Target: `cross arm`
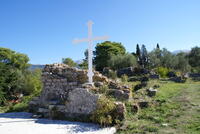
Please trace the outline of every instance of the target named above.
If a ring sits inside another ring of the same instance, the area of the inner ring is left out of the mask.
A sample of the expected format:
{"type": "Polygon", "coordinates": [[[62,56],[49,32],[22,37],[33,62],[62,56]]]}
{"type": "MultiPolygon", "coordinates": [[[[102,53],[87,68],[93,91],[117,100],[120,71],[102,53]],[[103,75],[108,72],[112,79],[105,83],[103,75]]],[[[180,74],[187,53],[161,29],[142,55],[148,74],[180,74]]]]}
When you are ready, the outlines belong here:
{"type": "Polygon", "coordinates": [[[74,39],[73,42],[75,44],[83,42],[88,42],[90,40],[88,38],[85,38],[81,39],[74,39]]]}
{"type": "Polygon", "coordinates": [[[96,37],[92,38],[93,41],[100,40],[108,40],[110,38],[107,36],[99,36],[101,37],[96,37]]]}
{"type": "Polygon", "coordinates": [[[78,39],[74,39],[73,42],[75,44],[79,43],[92,41],[103,40],[108,40],[109,37],[107,36],[98,36],[100,37],[95,37],[90,39],[88,38],[78,39]]]}

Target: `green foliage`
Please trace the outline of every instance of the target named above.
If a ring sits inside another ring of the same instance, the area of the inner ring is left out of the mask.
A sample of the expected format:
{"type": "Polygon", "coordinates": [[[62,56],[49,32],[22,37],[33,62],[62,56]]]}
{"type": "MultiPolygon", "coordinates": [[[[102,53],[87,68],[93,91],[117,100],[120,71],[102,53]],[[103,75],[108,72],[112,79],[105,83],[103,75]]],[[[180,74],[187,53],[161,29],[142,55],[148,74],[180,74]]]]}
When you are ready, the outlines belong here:
{"type": "Polygon", "coordinates": [[[126,51],[122,44],[120,43],[113,42],[107,41],[104,42],[100,44],[97,44],[95,53],[94,62],[96,66],[96,70],[101,71],[102,71],[104,67],[108,67],[108,62],[111,56],[114,55],[120,55],[118,54],[124,55],[126,51]]]}
{"type": "Polygon", "coordinates": [[[62,60],[62,64],[63,63],[71,67],[75,67],[77,64],[70,58],[63,58],[62,60]]]}
{"type": "Polygon", "coordinates": [[[26,55],[19,53],[17,53],[9,49],[5,48],[0,48],[0,86],[1,93],[2,99],[0,100],[11,99],[11,96],[21,91],[23,84],[23,75],[25,71],[28,67],[29,65],[28,63],[29,59],[26,55]],[[2,96],[2,92],[3,94],[5,96],[2,96]]]}
{"type": "Polygon", "coordinates": [[[144,68],[146,68],[148,65],[149,60],[147,51],[145,45],[142,45],[141,50],[141,55],[139,59],[139,64],[144,68]]]}
{"type": "Polygon", "coordinates": [[[20,70],[23,70],[28,68],[29,67],[28,60],[29,62],[29,58],[26,55],[19,53],[16,52],[6,48],[1,48],[0,46],[0,63],[2,63],[6,65],[11,66],[14,68],[16,68],[20,70]]]}
{"type": "Polygon", "coordinates": [[[157,43],[156,49],[158,49],[159,51],[160,47],[158,43],[157,43]]]}
{"type": "Polygon", "coordinates": [[[192,67],[199,68],[200,68],[200,59],[199,61],[200,57],[200,47],[196,47],[192,48],[192,49],[189,54],[188,56],[189,62],[189,63],[192,67]]]}
{"type": "Polygon", "coordinates": [[[0,106],[4,104],[6,100],[5,96],[4,98],[5,94],[2,90],[1,88],[0,90],[0,106]]]}
{"type": "Polygon", "coordinates": [[[166,49],[160,50],[160,49],[157,45],[157,48],[152,51],[147,55],[149,55],[150,63],[150,67],[153,68],[161,67],[162,65],[162,67],[169,68],[175,70],[182,71],[180,72],[185,72],[190,71],[191,68],[188,62],[188,58],[186,57],[186,53],[184,53],[182,52],[175,55],[170,52],[166,49]]]}
{"type": "Polygon", "coordinates": [[[99,93],[104,94],[108,91],[109,88],[108,85],[104,85],[100,87],[99,88],[99,93]]]}
{"type": "Polygon", "coordinates": [[[24,77],[23,93],[26,95],[32,95],[30,94],[39,95],[40,91],[41,93],[42,86],[41,77],[41,73],[42,73],[40,69],[36,69],[33,71],[27,71],[27,72],[24,77]]]}
{"type": "Polygon", "coordinates": [[[124,82],[128,82],[128,76],[126,75],[122,75],[121,77],[121,81],[124,82]]]}
{"type": "Polygon", "coordinates": [[[123,68],[132,66],[136,66],[137,64],[137,62],[135,56],[134,56],[131,54],[125,53],[127,54],[121,55],[112,55],[108,61],[108,67],[112,68],[114,70],[122,69],[123,68]]]}
{"type": "Polygon", "coordinates": [[[162,78],[166,78],[170,70],[168,68],[162,67],[158,67],[156,70],[156,71],[162,78]]]}
{"type": "Polygon", "coordinates": [[[28,103],[21,102],[23,103],[18,103],[12,106],[10,106],[8,111],[5,112],[28,112],[28,103]]]}
{"type": "Polygon", "coordinates": [[[151,68],[155,68],[161,66],[161,60],[162,50],[161,52],[160,48],[157,47],[157,48],[152,51],[148,54],[149,56],[150,62],[150,66],[151,68]]]}
{"type": "Polygon", "coordinates": [[[88,62],[84,60],[81,64],[77,65],[82,69],[88,69],[88,62]]]}
{"type": "Polygon", "coordinates": [[[0,48],[0,95],[0,103],[1,105],[5,105],[6,102],[10,100],[14,100],[18,99],[17,94],[25,94],[23,95],[37,94],[40,92],[41,88],[41,82],[40,78],[41,76],[41,72],[40,70],[36,70],[32,72],[28,70],[29,65],[28,63],[29,59],[26,55],[19,53],[16,52],[6,48],[0,48]]]}
{"type": "Polygon", "coordinates": [[[4,112],[28,112],[28,103],[32,98],[34,95],[29,95],[31,96],[24,96],[21,101],[22,102],[20,102],[16,104],[11,104],[9,105],[7,110],[4,112]]]}
{"type": "MultiPolygon", "coordinates": [[[[187,83],[187,82],[183,84],[170,82],[166,81],[155,80],[151,82],[151,86],[159,83],[160,87],[157,94],[151,101],[152,102],[150,107],[144,109],[140,109],[139,114],[133,114],[131,110],[131,105],[135,102],[126,102],[127,112],[126,116],[126,120],[123,125],[117,132],[117,134],[126,134],[139,133],[143,134],[150,133],[159,133],[157,134],[174,133],[181,134],[185,133],[192,134],[199,134],[200,118],[199,113],[200,111],[198,105],[200,101],[199,96],[200,91],[199,89],[200,83],[191,81],[187,83]]],[[[140,96],[142,94],[136,94],[136,97],[140,96]]]]}
{"type": "Polygon", "coordinates": [[[101,96],[98,101],[97,103],[97,107],[95,111],[93,113],[91,117],[91,120],[96,123],[100,124],[102,126],[108,126],[112,125],[115,120],[112,116],[113,113],[115,109],[115,105],[114,102],[104,96],[101,96]]]}
{"type": "Polygon", "coordinates": [[[114,71],[112,70],[108,72],[107,77],[113,79],[113,80],[117,79],[117,73],[114,71]]]}
{"type": "Polygon", "coordinates": [[[136,47],[136,56],[139,58],[141,55],[139,44],[137,44],[136,47]]]}
{"type": "Polygon", "coordinates": [[[153,68],[162,66],[164,67],[171,68],[173,64],[172,65],[173,55],[168,50],[164,48],[161,50],[157,48],[155,49],[149,53],[150,61],[150,66],[153,68]]]}
{"type": "Polygon", "coordinates": [[[200,67],[192,67],[191,70],[191,72],[196,73],[200,73],[200,67]]]}
{"type": "Polygon", "coordinates": [[[191,70],[191,66],[189,65],[188,58],[186,58],[186,53],[180,52],[182,53],[178,53],[178,54],[174,56],[173,65],[174,63],[174,69],[176,70],[180,70],[182,72],[187,72],[191,70]]]}

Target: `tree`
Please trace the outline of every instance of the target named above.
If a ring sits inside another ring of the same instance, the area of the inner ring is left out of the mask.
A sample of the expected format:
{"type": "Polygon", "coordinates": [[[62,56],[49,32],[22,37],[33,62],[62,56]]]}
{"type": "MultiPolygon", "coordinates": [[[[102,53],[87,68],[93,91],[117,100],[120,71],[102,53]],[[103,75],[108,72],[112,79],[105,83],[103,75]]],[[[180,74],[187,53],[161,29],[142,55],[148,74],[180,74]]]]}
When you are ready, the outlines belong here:
{"type": "Polygon", "coordinates": [[[155,68],[161,66],[161,56],[160,59],[158,56],[157,58],[157,53],[155,48],[154,50],[153,50],[148,54],[150,62],[149,60],[149,64],[151,68],[155,68]]]}
{"type": "Polygon", "coordinates": [[[23,70],[27,69],[29,66],[28,62],[29,60],[28,56],[24,54],[18,53],[7,48],[1,48],[0,46],[0,62],[6,65],[11,66],[18,69],[23,70]]]}
{"type": "Polygon", "coordinates": [[[156,49],[160,49],[160,47],[158,43],[157,44],[156,49]]]}
{"type": "Polygon", "coordinates": [[[24,75],[23,85],[22,89],[23,89],[22,91],[24,95],[29,95],[33,94],[35,95],[39,95],[40,91],[41,93],[42,86],[41,77],[42,73],[41,69],[36,69],[32,71],[26,71],[26,73],[24,75]]]}
{"type": "Polygon", "coordinates": [[[174,68],[175,63],[174,65],[173,63],[174,55],[169,51],[165,48],[163,48],[161,54],[162,55],[160,59],[161,61],[160,65],[167,68],[174,68]]]}
{"type": "Polygon", "coordinates": [[[137,44],[136,47],[136,56],[139,58],[141,55],[139,44],[137,44]]]}
{"type": "Polygon", "coordinates": [[[105,42],[98,44],[97,45],[95,49],[95,54],[94,61],[96,68],[96,70],[101,71],[102,71],[104,67],[108,67],[108,62],[111,56],[114,55],[120,55],[118,54],[124,55],[126,51],[124,47],[121,43],[106,41],[105,42]]]}
{"type": "Polygon", "coordinates": [[[173,62],[175,71],[176,70],[178,70],[182,72],[186,72],[190,70],[191,68],[189,64],[188,60],[186,56],[187,54],[182,52],[180,53],[179,53],[176,55],[175,56],[173,62]]]}
{"type": "Polygon", "coordinates": [[[148,54],[149,58],[150,61],[149,62],[151,63],[149,64],[151,68],[160,67],[161,66],[161,62],[162,52],[160,49],[159,45],[158,43],[155,49],[154,49],[148,54]]]}
{"type": "Polygon", "coordinates": [[[188,56],[189,62],[189,64],[193,67],[200,67],[200,47],[196,47],[192,48],[192,49],[189,54],[188,56]]]}
{"type": "Polygon", "coordinates": [[[108,66],[114,70],[122,69],[123,68],[127,67],[136,66],[137,64],[137,62],[135,56],[134,56],[131,54],[127,53],[123,55],[112,55],[110,59],[109,58],[108,66]]]}
{"type": "Polygon", "coordinates": [[[70,58],[63,58],[62,60],[62,64],[63,63],[71,67],[75,67],[77,64],[70,58]]]}
{"type": "Polygon", "coordinates": [[[145,68],[147,67],[149,60],[147,51],[145,45],[142,45],[141,50],[141,54],[139,62],[142,67],[145,68]]]}
{"type": "Polygon", "coordinates": [[[12,98],[12,95],[14,95],[17,93],[21,93],[23,92],[24,76],[29,65],[28,63],[29,59],[26,55],[19,53],[16,52],[6,48],[0,48],[0,87],[0,92],[4,94],[4,98],[7,100],[12,98]]]}

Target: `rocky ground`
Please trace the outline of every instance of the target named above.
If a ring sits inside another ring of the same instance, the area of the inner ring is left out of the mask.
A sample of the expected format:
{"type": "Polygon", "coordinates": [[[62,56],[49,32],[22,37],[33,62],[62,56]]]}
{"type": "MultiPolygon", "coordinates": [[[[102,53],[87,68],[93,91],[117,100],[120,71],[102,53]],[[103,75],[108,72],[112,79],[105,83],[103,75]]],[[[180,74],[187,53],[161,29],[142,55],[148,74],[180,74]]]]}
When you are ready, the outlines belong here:
{"type": "Polygon", "coordinates": [[[72,122],[66,121],[53,120],[45,119],[39,119],[31,118],[32,114],[30,113],[22,112],[18,112],[20,113],[1,113],[0,116],[0,133],[3,134],[47,134],[45,133],[52,134],[114,134],[116,130],[115,130],[114,126],[113,128],[101,128],[97,125],[89,123],[72,122]]]}

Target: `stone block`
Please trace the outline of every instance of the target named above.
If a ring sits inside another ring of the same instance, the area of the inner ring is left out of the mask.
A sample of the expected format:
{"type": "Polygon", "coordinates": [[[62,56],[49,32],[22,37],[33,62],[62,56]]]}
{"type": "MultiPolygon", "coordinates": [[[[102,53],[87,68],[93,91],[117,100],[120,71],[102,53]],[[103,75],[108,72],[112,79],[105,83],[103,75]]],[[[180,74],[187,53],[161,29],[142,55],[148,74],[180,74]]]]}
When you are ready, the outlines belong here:
{"type": "Polygon", "coordinates": [[[132,104],[131,107],[131,112],[136,113],[138,113],[139,109],[139,106],[136,104],[132,104]]]}
{"type": "Polygon", "coordinates": [[[138,103],[139,107],[141,108],[145,108],[149,107],[149,102],[144,100],[140,100],[138,103]]]}
{"type": "Polygon", "coordinates": [[[115,112],[117,112],[115,114],[117,115],[118,119],[122,121],[124,119],[125,119],[126,108],[124,103],[120,102],[115,102],[116,108],[115,112]]]}
{"type": "Polygon", "coordinates": [[[157,91],[157,89],[150,88],[148,89],[147,90],[148,96],[152,97],[156,95],[157,91]]]}
{"type": "Polygon", "coordinates": [[[159,79],[160,78],[159,75],[155,74],[153,74],[148,77],[151,79],[159,79]]]}
{"type": "Polygon", "coordinates": [[[43,108],[39,108],[38,111],[38,113],[48,113],[49,111],[49,109],[43,108]]]}

